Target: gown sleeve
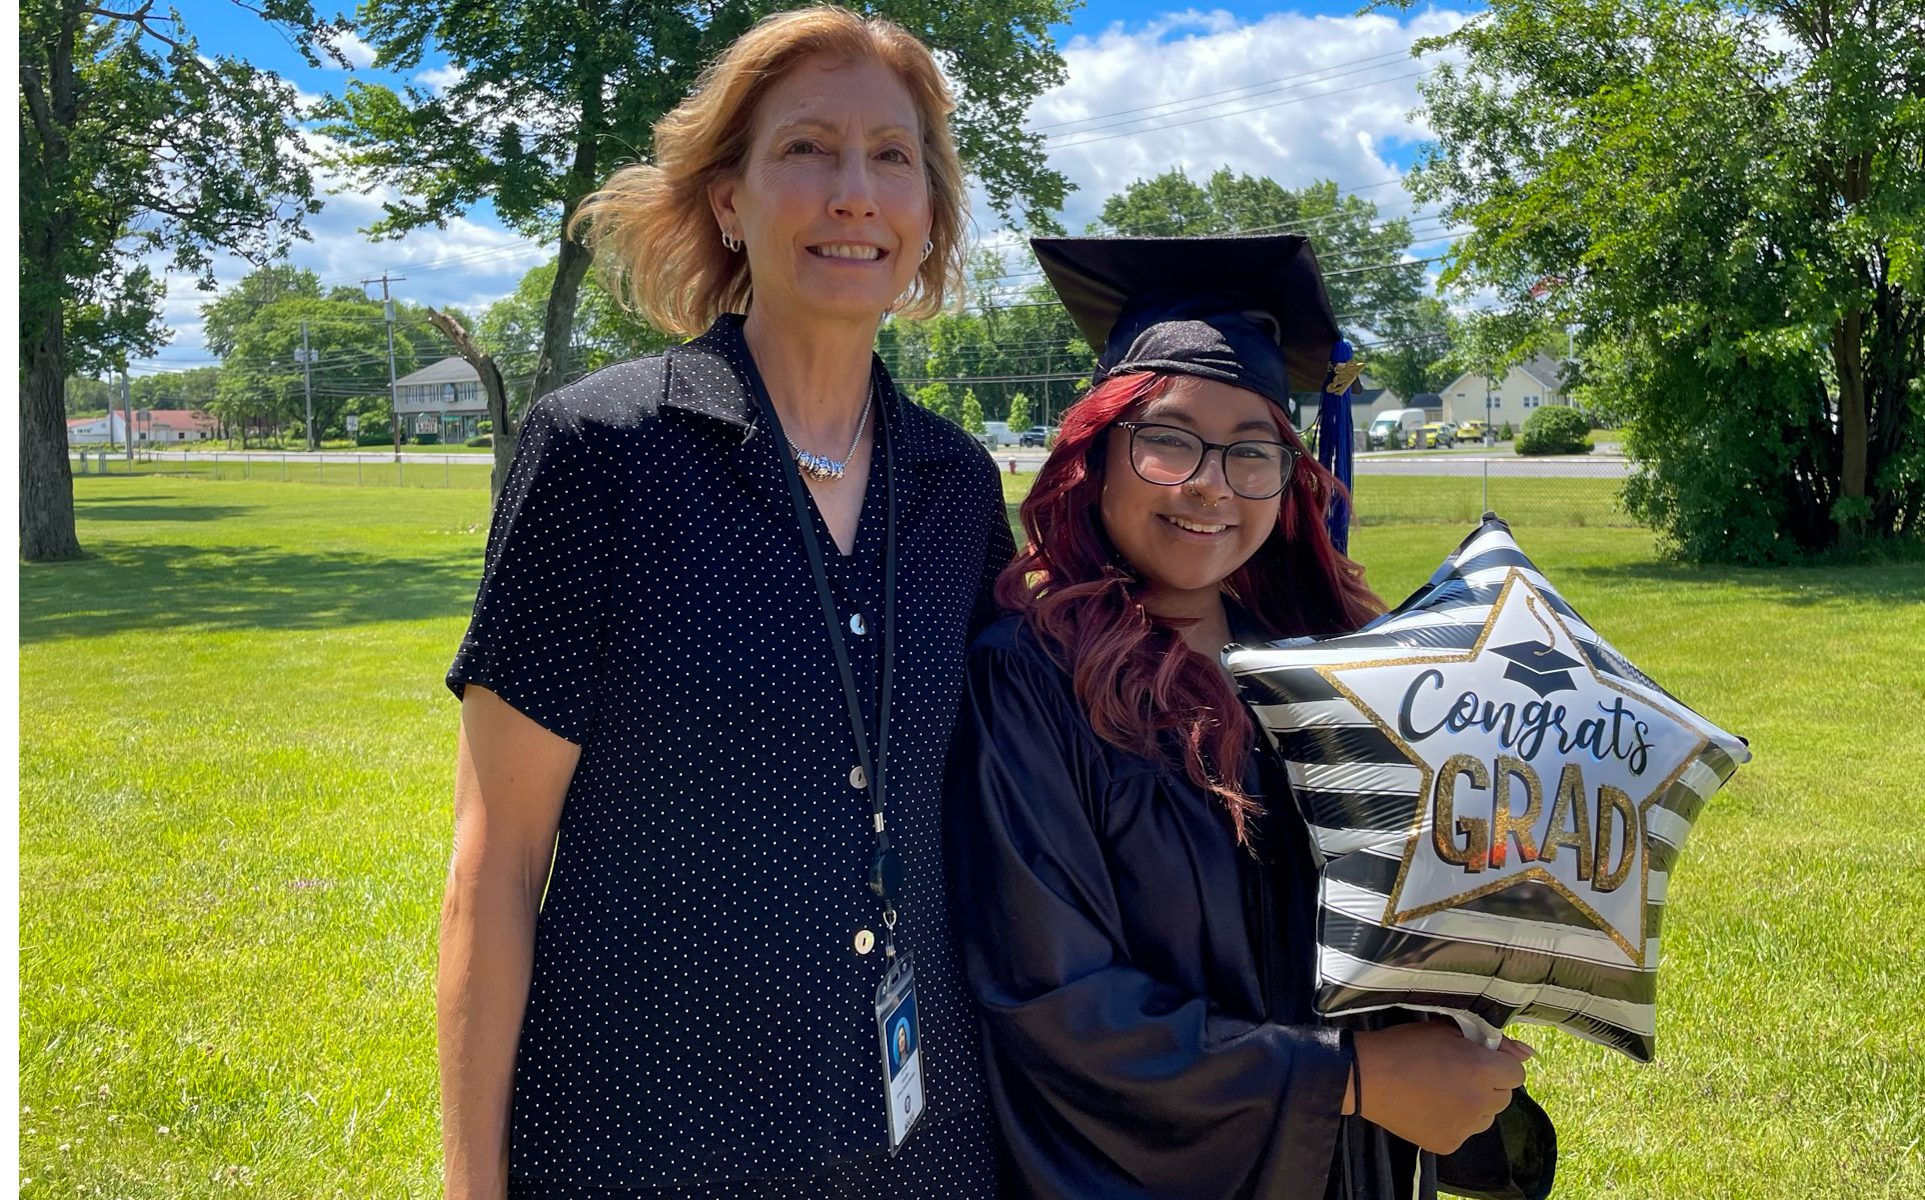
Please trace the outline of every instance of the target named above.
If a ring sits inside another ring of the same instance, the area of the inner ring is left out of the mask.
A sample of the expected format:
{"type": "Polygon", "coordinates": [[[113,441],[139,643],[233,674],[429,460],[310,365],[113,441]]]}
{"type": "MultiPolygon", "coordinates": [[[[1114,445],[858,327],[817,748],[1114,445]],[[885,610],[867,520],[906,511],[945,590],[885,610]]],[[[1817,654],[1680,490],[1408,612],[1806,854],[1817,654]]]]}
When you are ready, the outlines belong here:
{"type": "MultiPolygon", "coordinates": [[[[1336,1029],[1251,1022],[1216,1011],[1208,1000],[1132,965],[1099,831],[1106,780],[1101,749],[1058,673],[1032,655],[984,643],[972,650],[946,801],[948,871],[967,978],[984,1020],[992,1095],[1020,1195],[1193,1198],[1324,1196],[1350,1059],[1336,1029]]],[[[1170,886],[1193,886],[1177,872],[1170,886]]]]}

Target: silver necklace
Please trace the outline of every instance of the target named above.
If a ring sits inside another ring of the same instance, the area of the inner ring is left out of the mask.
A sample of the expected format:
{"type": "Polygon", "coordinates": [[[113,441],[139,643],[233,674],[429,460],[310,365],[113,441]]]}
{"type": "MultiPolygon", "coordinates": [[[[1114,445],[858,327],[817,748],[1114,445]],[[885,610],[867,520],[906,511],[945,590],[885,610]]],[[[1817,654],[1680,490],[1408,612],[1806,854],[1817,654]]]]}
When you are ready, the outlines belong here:
{"type": "Polygon", "coordinates": [[[844,477],[849,460],[853,457],[865,431],[874,400],[875,390],[872,386],[859,419],[858,425],[848,451],[840,461],[802,449],[785,433],[785,438],[799,467],[802,471],[818,481],[830,481],[844,477]]]}

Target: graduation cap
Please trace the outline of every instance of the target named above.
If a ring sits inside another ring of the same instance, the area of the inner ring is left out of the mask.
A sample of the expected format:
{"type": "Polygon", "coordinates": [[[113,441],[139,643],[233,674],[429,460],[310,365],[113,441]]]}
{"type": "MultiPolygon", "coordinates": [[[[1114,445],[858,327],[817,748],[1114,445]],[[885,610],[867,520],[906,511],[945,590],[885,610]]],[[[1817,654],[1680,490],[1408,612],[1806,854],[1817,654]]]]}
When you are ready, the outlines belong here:
{"type": "MultiPolygon", "coordinates": [[[[1098,358],[1093,383],[1127,371],[1156,371],[1216,379],[1256,392],[1276,404],[1295,425],[1300,417],[1291,392],[1319,392],[1317,459],[1348,489],[1352,485],[1350,386],[1362,364],[1352,364],[1352,348],[1340,338],[1318,264],[1305,236],[1285,235],[1155,238],[1035,238],[1030,241],[1043,271],[1098,358]]],[[[1346,552],[1350,509],[1343,494],[1331,496],[1324,517],[1335,549],[1346,552]]]]}
{"type": "Polygon", "coordinates": [[[1098,357],[1095,382],[1126,371],[1156,371],[1217,379],[1256,392],[1290,412],[1292,391],[1322,391],[1339,335],[1316,259],[1305,237],[1298,235],[1255,236],[1151,238],[1035,238],[1030,241],[1044,273],[1098,357]]]}
{"type": "Polygon", "coordinates": [[[1522,684],[1540,697],[1547,697],[1556,692],[1577,689],[1570,672],[1584,664],[1551,646],[1541,643],[1522,642],[1491,649],[1491,653],[1511,661],[1504,671],[1504,679],[1522,684]]]}

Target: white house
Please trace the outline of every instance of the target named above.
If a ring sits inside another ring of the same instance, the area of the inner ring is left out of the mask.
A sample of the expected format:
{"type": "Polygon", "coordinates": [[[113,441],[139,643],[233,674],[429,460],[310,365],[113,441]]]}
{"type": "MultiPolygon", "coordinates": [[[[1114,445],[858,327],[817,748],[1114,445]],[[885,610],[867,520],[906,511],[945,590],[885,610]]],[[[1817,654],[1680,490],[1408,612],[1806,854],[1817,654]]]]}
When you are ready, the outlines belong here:
{"type": "Polygon", "coordinates": [[[401,420],[404,436],[411,439],[426,435],[435,436],[441,443],[460,443],[479,434],[478,423],[487,418],[486,400],[475,368],[463,359],[452,355],[397,379],[395,409],[401,420]]]}
{"type": "MultiPolygon", "coordinates": [[[[172,410],[140,409],[133,412],[136,445],[165,445],[208,440],[215,436],[217,424],[213,415],[197,410],[172,410]]],[[[107,416],[69,419],[67,423],[67,437],[69,445],[85,445],[113,443],[125,445],[126,418],[124,410],[116,408],[107,416]]]]}
{"type": "Polygon", "coordinates": [[[168,445],[209,440],[215,437],[217,424],[212,414],[197,410],[159,410],[150,409],[134,411],[135,444],[168,445]]]}
{"type": "MultiPolygon", "coordinates": [[[[1353,387],[1351,398],[1351,415],[1357,438],[1361,441],[1362,433],[1380,412],[1405,407],[1404,399],[1390,389],[1377,383],[1366,372],[1360,376],[1353,387]]],[[[1293,393],[1292,399],[1298,404],[1300,420],[1306,429],[1317,420],[1322,397],[1316,392],[1293,393]]]]}
{"type": "Polygon", "coordinates": [[[1457,423],[1488,420],[1493,427],[1500,428],[1507,423],[1518,431],[1531,413],[1546,405],[1568,406],[1557,360],[1540,353],[1530,360],[1511,368],[1502,379],[1490,382],[1488,419],[1486,413],[1486,376],[1475,373],[1465,373],[1453,380],[1443,391],[1442,420],[1457,423]]]}
{"type": "Polygon", "coordinates": [[[105,416],[90,418],[75,418],[67,420],[67,440],[70,445],[106,444],[111,440],[120,442],[124,424],[120,413],[116,412],[109,417],[105,416]]]}

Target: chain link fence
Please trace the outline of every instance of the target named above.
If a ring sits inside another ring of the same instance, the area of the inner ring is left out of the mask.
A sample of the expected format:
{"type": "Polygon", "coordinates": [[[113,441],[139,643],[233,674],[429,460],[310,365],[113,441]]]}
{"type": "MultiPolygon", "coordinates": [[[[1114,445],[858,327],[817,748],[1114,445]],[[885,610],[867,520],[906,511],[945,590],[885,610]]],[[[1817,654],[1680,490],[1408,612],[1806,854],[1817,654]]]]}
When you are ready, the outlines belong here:
{"type": "MultiPolygon", "coordinates": [[[[1638,524],[1623,508],[1619,497],[1630,464],[1617,455],[1526,459],[1500,447],[1490,452],[1411,451],[1357,456],[1354,475],[1355,525],[1362,530],[1381,525],[1424,524],[1474,525],[1484,511],[1494,511],[1516,527],[1534,525],[1634,527],[1638,524]]],[[[491,454],[408,452],[398,459],[391,453],[232,451],[138,451],[131,462],[121,453],[90,451],[84,457],[70,456],[74,474],[145,475],[335,486],[488,489],[491,454]]],[[[1040,451],[1000,453],[997,465],[1007,481],[1021,483],[1009,489],[1012,498],[1020,498],[1043,459],[1040,451]]]]}
{"type": "Polygon", "coordinates": [[[70,467],[74,475],[134,475],[372,487],[449,488],[487,490],[493,457],[487,452],[469,454],[409,452],[401,455],[344,451],[300,452],[248,451],[154,451],[137,449],[131,461],[121,452],[90,449],[83,454],[69,454],[70,467]]]}
{"type": "Polygon", "coordinates": [[[1534,525],[1636,527],[1639,523],[1623,507],[1620,496],[1631,465],[1619,456],[1521,457],[1500,447],[1491,453],[1410,452],[1405,454],[1360,456],[1355,463],[1353,486],[1356,526],[1366,529],[1378,525],[1434,523],[1473,526],[1485,511],[1494,511],[1515,527],[1534,525]]]}

